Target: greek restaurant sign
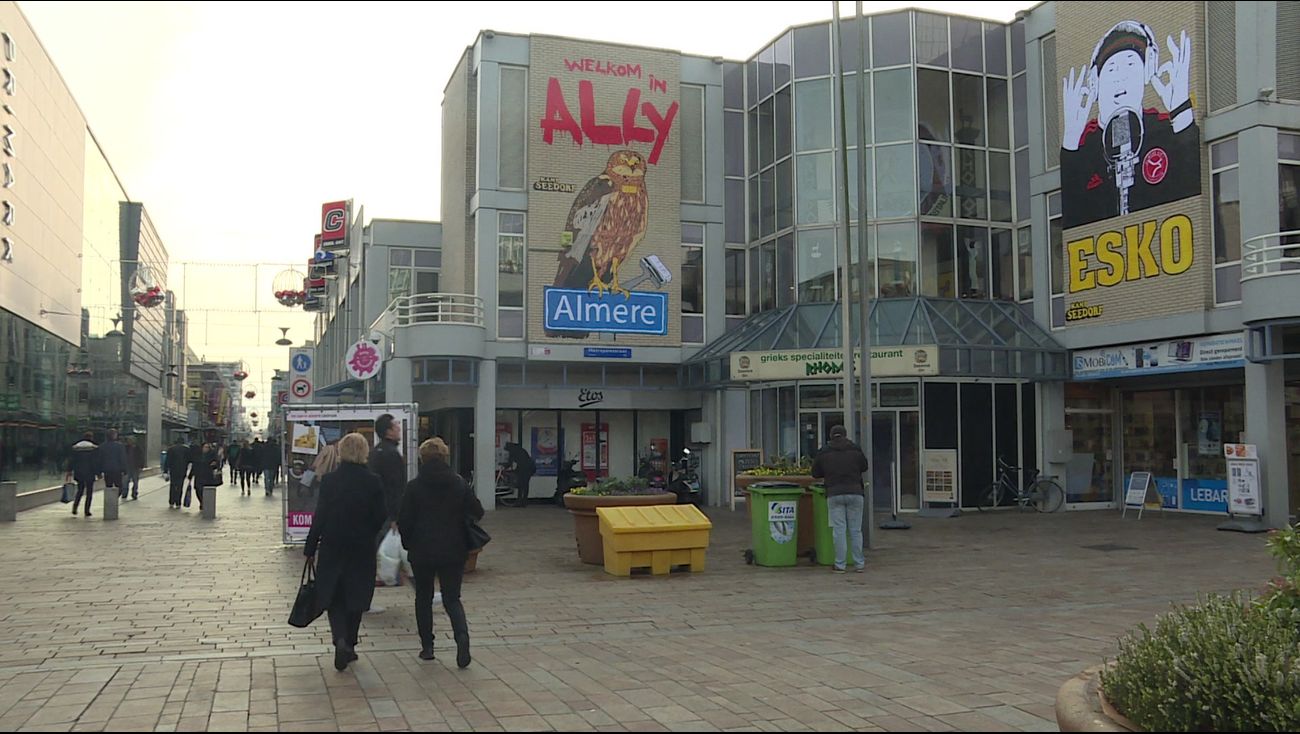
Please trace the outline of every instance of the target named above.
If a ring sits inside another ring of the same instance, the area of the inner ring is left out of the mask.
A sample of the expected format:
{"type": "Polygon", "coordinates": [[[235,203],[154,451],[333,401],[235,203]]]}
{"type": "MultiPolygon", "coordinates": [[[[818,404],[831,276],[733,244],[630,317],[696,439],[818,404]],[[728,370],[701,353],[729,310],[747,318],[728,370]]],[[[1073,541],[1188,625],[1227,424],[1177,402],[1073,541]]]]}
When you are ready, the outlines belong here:
{"type": "Polygon", "coordinates": [[[1074,351],[1073,356],[1073,378],[1077,380],[1101,379],[1111,377],[1125,377],[1155,374],[1237,368],[1245,365],[1245,343],[1244,332],[1232,333],[1175,340],[1151,342],[1115,347],[1074,351]]]}
{"type": "MultiPolygon", "coordinates": [[[[765,380],[834,378],[844,373],[844,351],[837,349],[815,349],[811,350],[790,350],[755,352],[735,352],[731,354],[731,380],[765,380]]],[[[895,377],[939,374],[938,361],[939,349],[935,345],[872,348],[871,353],[872,377],[895,377]]],[[[858,349],[855,358],[855,374],[860,373],[861,353],[858,349]]]]}
{"type": "Polygon", "coordinates": [[[545,288],[544,302],[545,310],[545,330],[553,331],[627,333],[667,335],[668,295],[662,292],[631,291],[629,296],[617,293],[608,293],[601,295],[582,289],[545,288]]]}

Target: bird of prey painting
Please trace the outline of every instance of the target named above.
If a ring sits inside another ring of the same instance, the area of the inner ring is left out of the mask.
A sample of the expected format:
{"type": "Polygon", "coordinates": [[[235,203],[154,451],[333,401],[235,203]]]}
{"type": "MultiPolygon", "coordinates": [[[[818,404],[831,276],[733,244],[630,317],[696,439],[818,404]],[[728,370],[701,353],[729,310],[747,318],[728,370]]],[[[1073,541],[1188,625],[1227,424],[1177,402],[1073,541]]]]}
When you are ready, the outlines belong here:
{"type": "Polygon", "coordinates": [[[602,173],[588,181],[572,203],[561,242],[569,247],[561,251],[554,286],[561,288],[594,290],[599,297],[612,292],[630,299],[630,292],[620,285],[619,270],[627,262],[647,231],[649,201],[645,184],[646,160],[640,153],[627,149],[617,151],[610,156],[602,173]]]}

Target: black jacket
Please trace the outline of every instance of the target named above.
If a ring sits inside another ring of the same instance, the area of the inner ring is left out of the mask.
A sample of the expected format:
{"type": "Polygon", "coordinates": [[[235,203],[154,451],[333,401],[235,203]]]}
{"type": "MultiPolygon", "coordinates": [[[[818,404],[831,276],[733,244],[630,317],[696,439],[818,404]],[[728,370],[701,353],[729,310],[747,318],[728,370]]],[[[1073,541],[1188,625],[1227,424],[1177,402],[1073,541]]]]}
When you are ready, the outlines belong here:
{"type": "Polygon", "coordinates": [[[530,475],[535,473],[536,467],[535,463],[531,456],[521,445],[512,442],[506,444],[505,449],[510,461],[514,463],[517,472],[530,475]]]}
{"type": "Polygon", "coordinates": [[[189,468],[190,463],[188,447],[183,444],[179,443],[172,446],[167,449],[167,471],[170,477],[175,478],[184,478],[189,468]]]}
{"type": "Polygon", "coordinates": [[[192,462],[190,476],[196,489],[211,486],[219,486],[216,477],[219,472],[219,457],[214,449],[205,455],[200,452],[200,458],[192,462]]]}
{"type": "Polygon", "coordinates": [[[470,490],[462,478],[441,460],[433,459],[422,465],[417,478],[408,484],[403,495],[398,522],[404,548],[408,550],[413,561],[442,565],[463,564],[468,555],[465,522],[467,516],[480,520],[484,515],[484,510],[476,495],[470,490]]]}
{"type": "Polygon", "coordinates": [[[72,472],[76,480],[80,482],[93,482],[96,476],[100,471],[98,446],[91,441],[81,440],[72,446],[68,467],[68,471],[72,472]]]}
{"type": "Polygon", "coordinates": [[[261,467],[263,471],[271,470],[273,471],[281,465],[281,457],[279,444],[275,442],[269,442],[263,445],[261,467]]]}
{"type": "Polygon", "coordinates": [[[383,484],[387,516],[390,521],[396,521],[402,501],[403,490],[407,482],[406,464],[396,443],[388,439],[383,439],[370,453],[368,467],[370,471],[379,476],[383,484]]]}
{"type": "Polygon", "coordinates": [[[120,474],[128,471],[128,459],[125,445],[115,440],[109,440],[99,447],[99,469],[101,474],[120,474]]]}
{"type": "Polygon", "coordinates": [[[309,557],[319,554],[316,570],[316,589],[319,601],[326,606],[337,601],[353,613],[368,609],[373,595],[376,570],[376,536],[386,520],[383,491],[380,479],[361,465],[343,461],[337,470],[326,475],[323,479],[304,552],[309,557]],[[336,599],[336,592],[343,595],[341,599],[336,599]]]}
{"type": "Polygon", "coordinates": [[[840,495],[864,494],[862,475],[868,468],[868,460],[860,448],[854,443],[842,437],[832,439],[816,456],[813,463],[812,476],[824,479],[828,497],[840,495]]]}

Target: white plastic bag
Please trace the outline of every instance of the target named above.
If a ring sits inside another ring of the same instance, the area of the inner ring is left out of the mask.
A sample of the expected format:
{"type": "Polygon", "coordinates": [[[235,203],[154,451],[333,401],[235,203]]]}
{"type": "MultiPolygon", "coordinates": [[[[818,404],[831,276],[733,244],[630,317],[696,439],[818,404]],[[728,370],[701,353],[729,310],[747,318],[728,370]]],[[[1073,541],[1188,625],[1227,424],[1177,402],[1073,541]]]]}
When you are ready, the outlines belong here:
{"type": "Polygon", "coordinates": [[[402,561],[403,550],[399,533],[391,528],[380,545],[378,552],[378,572],[379,580],[386,586],[396,586],[398,582],[398,576],[402,561]]]}

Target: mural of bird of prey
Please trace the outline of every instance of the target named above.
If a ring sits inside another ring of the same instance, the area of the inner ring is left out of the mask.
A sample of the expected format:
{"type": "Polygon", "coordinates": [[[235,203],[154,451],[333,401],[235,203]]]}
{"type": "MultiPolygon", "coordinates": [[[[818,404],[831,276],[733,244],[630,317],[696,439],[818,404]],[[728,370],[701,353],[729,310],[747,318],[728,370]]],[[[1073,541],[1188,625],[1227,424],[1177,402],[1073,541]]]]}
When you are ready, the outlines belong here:
{"type": "Polygon", "coordinates": [[[575,198],[566,221],[561,241],[569,247],[560,253],[555,287],[594,291],[600,296],[609,293],[618,293],[630,299],[630,292],[619,284],[619,269],[626,264],[647,231],[649,200],[645,184],[646,162],[641,154],[631,150],[619,150],[611,155],[603,172],[589,181],[575,198]]]}

